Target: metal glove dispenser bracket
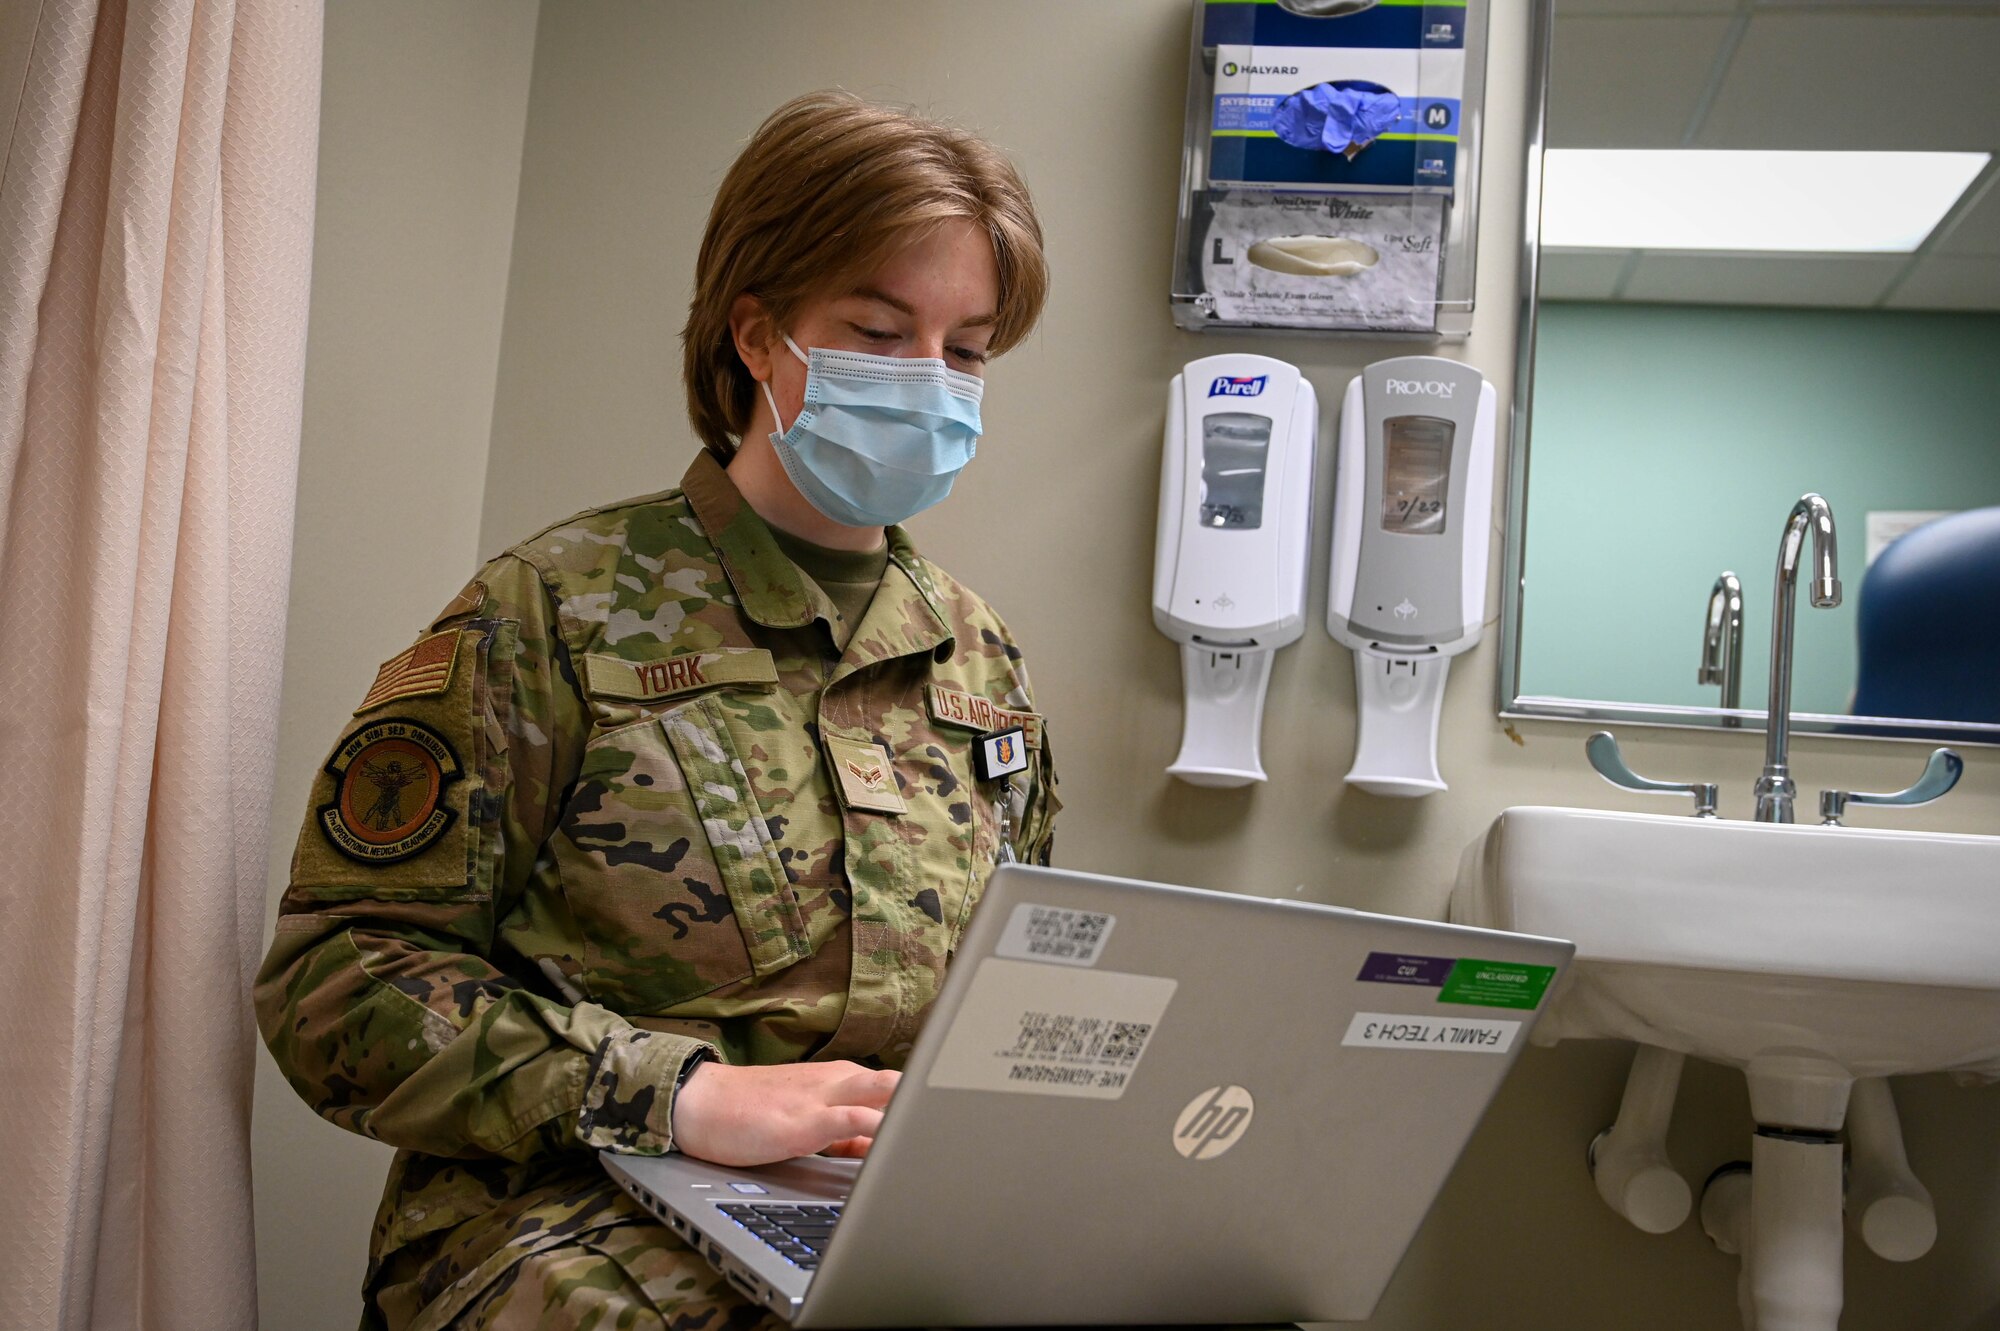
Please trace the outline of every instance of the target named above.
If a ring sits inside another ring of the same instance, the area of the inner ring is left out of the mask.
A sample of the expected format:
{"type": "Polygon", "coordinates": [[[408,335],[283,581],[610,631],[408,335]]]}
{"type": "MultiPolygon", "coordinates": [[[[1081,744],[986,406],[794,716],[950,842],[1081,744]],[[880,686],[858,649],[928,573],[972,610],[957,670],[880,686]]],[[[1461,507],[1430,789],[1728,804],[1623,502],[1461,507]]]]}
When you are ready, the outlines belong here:
{"type": "Polygon", "coordinates": [[[1194,0],[1172,308],[1183,329],[1265,329],[1458,341],[1471,330],[1488,0],[1443,4],[1332,0],[1194,0]]]}

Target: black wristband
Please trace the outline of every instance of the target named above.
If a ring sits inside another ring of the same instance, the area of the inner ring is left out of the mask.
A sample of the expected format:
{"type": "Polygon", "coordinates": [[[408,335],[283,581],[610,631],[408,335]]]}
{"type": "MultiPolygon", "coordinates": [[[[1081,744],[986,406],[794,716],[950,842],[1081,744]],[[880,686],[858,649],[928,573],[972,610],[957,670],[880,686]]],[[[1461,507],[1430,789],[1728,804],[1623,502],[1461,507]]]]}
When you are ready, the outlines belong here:
{"type": "Polygon", "coordinates": [[[716,1054],[710,1048],[700,1048],[686,1060],[677,1075],[673,1089],[676,1094],[687,1082],[694,1070],[707,1063],[719,1061],[716,1054]]]}

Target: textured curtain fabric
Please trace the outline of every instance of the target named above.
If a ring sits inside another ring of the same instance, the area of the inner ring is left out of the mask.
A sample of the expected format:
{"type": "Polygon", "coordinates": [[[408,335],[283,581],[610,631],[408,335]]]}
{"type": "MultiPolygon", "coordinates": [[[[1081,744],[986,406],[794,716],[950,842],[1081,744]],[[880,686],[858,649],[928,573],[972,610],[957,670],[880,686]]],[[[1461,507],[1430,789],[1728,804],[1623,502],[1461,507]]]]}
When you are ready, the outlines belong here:
{"type": "Polygon", "coordinates": [[[300,422],[320,70],[321,0],[12,0],[5,29],[30,41],[0,63],[25,75],[10,137],[0,144],[0,1203],[0,1328],[249,1328],[256,1325],[248,1146],[253,1034],[246,999],[262,933],[268,817],[300,422]]]}

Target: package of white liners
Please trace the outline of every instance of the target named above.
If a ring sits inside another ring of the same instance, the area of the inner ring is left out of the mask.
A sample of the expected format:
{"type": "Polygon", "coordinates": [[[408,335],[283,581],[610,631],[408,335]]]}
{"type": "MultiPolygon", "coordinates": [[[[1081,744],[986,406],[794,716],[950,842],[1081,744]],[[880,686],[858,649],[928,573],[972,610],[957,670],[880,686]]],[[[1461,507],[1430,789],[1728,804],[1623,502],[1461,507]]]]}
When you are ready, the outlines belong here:
{"type": "Polygon", "coordinates": [[[1470,330],[1487,3],[1480,0],[1195,0],[1172,304],[1177,323],[1187,329],[1258,328],[1458,338],[1470,330]]]}
{"type": "Polygon", "coordinates": [[[1426,332],[1434,330],[1445,200],[1435,195],[1357,197],[1241,190],[1216,193],[1209,201],[1201,255],[1202,287],[1212,300],[1217,321],[1233,324],[1310,329],[1337,326],[1359,330],[1426,332]]]}

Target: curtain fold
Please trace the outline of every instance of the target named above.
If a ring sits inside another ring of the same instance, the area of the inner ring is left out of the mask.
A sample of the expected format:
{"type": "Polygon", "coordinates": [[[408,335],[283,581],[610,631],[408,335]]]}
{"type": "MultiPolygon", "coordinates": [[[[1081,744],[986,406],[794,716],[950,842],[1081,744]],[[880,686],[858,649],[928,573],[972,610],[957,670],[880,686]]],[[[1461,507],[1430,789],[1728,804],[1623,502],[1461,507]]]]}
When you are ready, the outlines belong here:
{"type": "Polygon", "coordinates": [[[246,1000],[263,927],[265,854],[299,435],[320,69],[321,0],[43,0],[36,12],[20,107],[0,156],[0,1081],[0,1184],[11,1222],[0,1244],[0,1326],[252,1328],[255,1316],[248,1135],[253,1037],[246,1000]]]}

